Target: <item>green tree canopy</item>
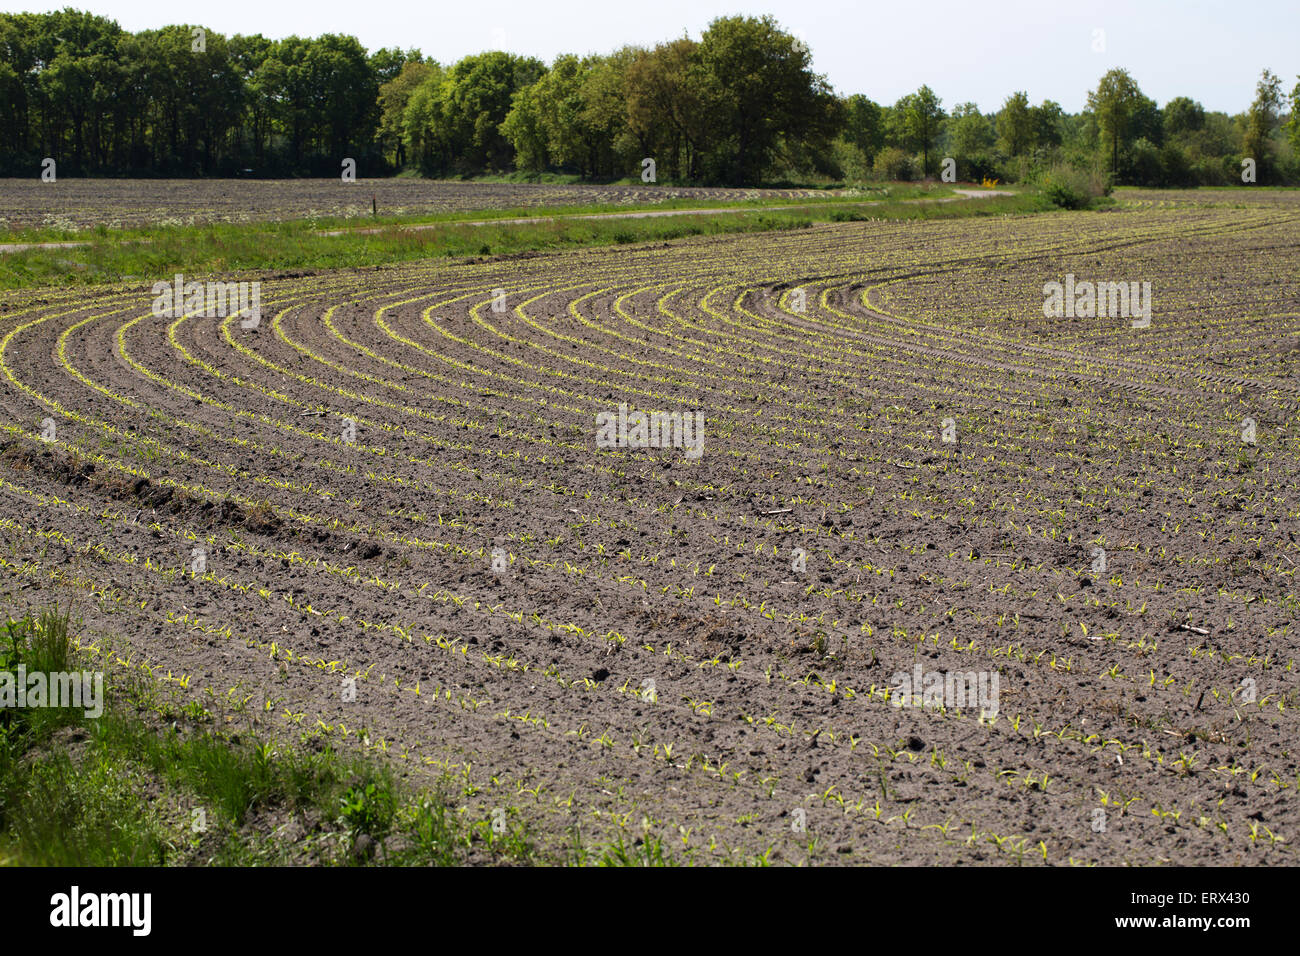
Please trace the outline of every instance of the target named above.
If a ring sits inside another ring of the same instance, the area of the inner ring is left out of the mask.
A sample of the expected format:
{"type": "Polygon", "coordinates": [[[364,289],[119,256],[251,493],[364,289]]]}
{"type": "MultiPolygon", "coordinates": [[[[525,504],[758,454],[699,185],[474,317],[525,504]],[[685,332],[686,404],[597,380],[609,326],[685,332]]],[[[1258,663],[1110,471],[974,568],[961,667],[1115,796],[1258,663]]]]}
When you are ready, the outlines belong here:
{"type": "Polygon", "coordinates": [[[1088,93],[1088,105],[1097,117],[1100,136],[1110,152],[1112,173],[1118,173],[1120,150],[1131,134],[1134,118],[1143,98],[1137,84],[1125,69],[1113,69],[1103,76],[1097,89],[1088,93]]]}
{"type": "Polygon", "coordinates": [[[940,99],[929,87],[924,85],[915,93],[909,94],[898,101],[894,108],[894,113],[900,138],[907,148],[922,154],[922,175],[928,175],[931,171],[931,156],[945,118],[940,99]]]}

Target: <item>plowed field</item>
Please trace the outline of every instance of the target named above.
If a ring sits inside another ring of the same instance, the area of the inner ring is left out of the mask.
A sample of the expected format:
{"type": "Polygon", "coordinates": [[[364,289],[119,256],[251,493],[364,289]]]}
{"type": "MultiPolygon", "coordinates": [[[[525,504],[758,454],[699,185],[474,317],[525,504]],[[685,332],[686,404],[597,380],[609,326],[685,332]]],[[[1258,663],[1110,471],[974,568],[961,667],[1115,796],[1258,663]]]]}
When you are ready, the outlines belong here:
{"type": "Polygon", "coordinates": [[[1300,681],[1295,670],[1300,518],[1300,208],[1283,201],[945,222],[865,223],[528,257],[261,278],[262,323],[246,330],[237,317],[154,316],[150,278],[124,288],[9,294],[1,300],[0,600],[17,609],[74,597],[92,640],[118,641],[120,660],[201,699],[248,699],[283,734],[317,731],[385,753],[417,775],[449,768],[465,785],[456,802],[476,820],[500,807],[556,844],[658,835],[674,858],[702,863],[1293,863],[1300,830],[1300,681]],[[1117,317],[1045,319],[1043,285],[1066,276],[1152,283],[1150,328],[1117,317]],[[620,409],[704,413],[704,451],[597,447],[596,416],[620,409]],[[997,713],[953,705],[894,706],[898,674],[997,673],[997,713]]]}
{"type": "Polygon", "coordinates": [[[696,187],[490,183],[407,179],[360,180],[355,182],[308,180],[114,180],[63,178],[49,184],[34,178],[0,180],[0,227],[15,230],[34,228],[84,229],[102,225],[113,228],[218,222],[267,221],[324,217],[370,217],[373,205],[384,216],[449,213],[477,210],[596,204],[655,204],[669,199],[736,200],[748,198],[809,198],[828,195],[825,191],[801,189],[743,189],[696,187]]]}

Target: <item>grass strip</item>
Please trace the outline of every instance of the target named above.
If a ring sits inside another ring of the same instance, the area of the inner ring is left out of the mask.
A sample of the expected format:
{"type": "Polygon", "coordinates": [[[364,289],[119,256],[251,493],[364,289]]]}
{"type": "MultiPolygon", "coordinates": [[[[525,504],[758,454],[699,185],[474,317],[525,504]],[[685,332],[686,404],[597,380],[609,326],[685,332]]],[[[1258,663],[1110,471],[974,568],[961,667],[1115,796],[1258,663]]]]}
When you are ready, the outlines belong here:
{"type": "MultiPolygon", "coordinates": [[[[305,733],[294,746],[230,728],[195,701],[182,704],[161,698],[153,681],[142,677],[103,684],[102,714],[88,717],[84,707],[16,706],[0,694],[0,864],[35,866],[330,865],[454,866],[488,864],[669,865],[660,840],[540,850],[522,821],[474,820],[455,809],[451,797],[460,782],[446,773],[432,786],[417,790],[374,757],[339,752],[320,736],[305,733]]],[[[77,649],[71,613],[53,608],[0,624],[0,679],[25,677],[87,671],[95,662],[77,649]]]]}
{"type": "Polygon", "coordinates": [[[686,237],[798,229],[825,222],[943,219],[1039,213],[1053,208],[1044,198],[1031,194],[947,202],[890,200],[877,205],[822,203],[789,211],[759,208],[752,211],[633,219],[560,219],[537,223],[470,225],[448,222],[445,227],[411,230],[395,224],[375,232],[346,232],[340,235],[320,235],[320,223],[217,224],[160,231],[133,241],[128,233],[87,236],[86,245],[69,248],[24,250],[0,255],[0,288],[12,289],[87,284],[137,282],[148,285],[179,272],[191,276],[237,272],[368,267],[439,257],[471,258],[678,239],[686,237]]]}

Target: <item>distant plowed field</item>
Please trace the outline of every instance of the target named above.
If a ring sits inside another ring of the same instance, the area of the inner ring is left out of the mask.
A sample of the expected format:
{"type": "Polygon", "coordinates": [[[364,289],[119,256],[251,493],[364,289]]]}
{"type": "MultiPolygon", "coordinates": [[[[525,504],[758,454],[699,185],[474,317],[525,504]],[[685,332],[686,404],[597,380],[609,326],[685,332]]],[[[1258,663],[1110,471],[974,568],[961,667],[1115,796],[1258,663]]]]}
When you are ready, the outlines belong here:
{"type": "Polygon", "coordinates": [[[1215,205],[1241,207],[1270,206],[1295,209],[1300,206],[1300,190],[1262,187],[1245,189],[1240,188],[1204,187],[1192,189],[1159,189],[1139,187],[1125,187],[1115,192],[1119,198],[1144,204],[1167,206],[1215,205]]]}
{"type": "Polygon", "coordinates": [[[801,189],[763,190],[698,187],[591,185],[545,185],[397,179],[360,180],[354,183],[324,180],[121,180],[62,178],[52,184],[33,179],[0,179],[0,228],[15,230],[39,228],[85,229],[100,225],[115,228],[228,221],[232,222],[368,216],[372,215],[372,198],[379,214],[389,216],[569,205],[612,204],[655,204],[669,199],[738,200],[748,198],[803,198],[828,195],[825,191],[801,189]]]}
{"type": "MultiPolygon", "coordinates": [[[[1300,207],[1285,202],[976,220],[867,223],[527,257],[263,278],[259,326],[229,317],[153,315],[152,276],[126,288],[13,294],[0,299],[0,600],[16,608],[75,598],[90,641],[124,641],[118,659],[200,699],[243,700],[283,734],[315,731],[383,753],[418,774],[449,769],[464,786],[451,802],[476,821],[500,808],[553,843],[658,836],[672,857],[702,863],[1293,863],[1300,832],[1300,699],[1297,567],[1300,563],[1300,207]],[[1151,326],[1116,317],[1045,319],[1043,286],[1065,278],[1151,282],[1151,326]],[[676,448],[598,447],[597,416],[621,407],[704,416],[702,456],[676,448]],[[899,696],[912,674],[996,679],[996,707],[899,696]]],[[[257,210],[252,182],[172,212],[257,210]]],[[[155,216],[123,193],[112,214],[155,216]]],[[[305,183],[298,213],[331,200],[305,183]]]]}

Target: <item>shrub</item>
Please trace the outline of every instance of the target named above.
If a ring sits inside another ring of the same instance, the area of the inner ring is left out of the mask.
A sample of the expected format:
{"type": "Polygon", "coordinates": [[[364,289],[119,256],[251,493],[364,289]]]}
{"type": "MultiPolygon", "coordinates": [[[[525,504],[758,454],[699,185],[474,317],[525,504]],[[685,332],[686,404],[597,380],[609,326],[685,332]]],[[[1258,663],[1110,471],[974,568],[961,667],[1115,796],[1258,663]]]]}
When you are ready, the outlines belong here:
{"type": "Polygon", "coordinates": [[[873,171],[876,177],[892,181],[909,180],[915,178],[915,167],[911,157],[896,147],[888,147],[883,149],[876,155],[873,165],[873,171]]]}
{"type": "Polygon", "coordinates": [[[1044,196],[1056,206],[1066,209],[1087,209],[1099,198],[1110,193],[1110,184],[1098,174],[1065,165],[1056,165],[1041,176],[1038,184],[1044,196]]]}
{"type": "Polygon", "coordinates": [[[1192,174],[1197,184],[1204,186],[1224,186],[1239,183],[1240,168],[1239,163],[1234,164],[1235,157],[1203,157],[1192,163],[1192,174]]]}
{"type": "Polygon", "coordinates": [[[860,148],[840,138],[834,141],[832,145],[832,159],[834,163],[842,172],[844,177],[851,181],[860,182],[870,177],[873,172],[871,161],[860,148]]]}
{"type": "Polygon", "coordinates": [[[1124,153],[1121,165],[1121,181],[1127,184],[1151,187],[1160,187],[1164,185],[1164,173],[1160,151],[1155,145],[1145,138],[1140,138],[1124,153]]]}
{"type": "Polygon", "coordinates": [[[1197,184],[1196,176],[1183,149],[1172,143],[1167,143],[1160,151],[1160,159],[1163,172],[1162,186],[1180,188],[1192,187],[1197,184]]]}
{"type": "Polygon", "coordinates": [[[1007,182],[1010,178],[992,156],[984,155],[975,155],[958,162],[958,170],[959,178],[974,182],[981,182],[986,178],[1007,182]]]}

